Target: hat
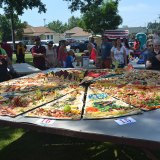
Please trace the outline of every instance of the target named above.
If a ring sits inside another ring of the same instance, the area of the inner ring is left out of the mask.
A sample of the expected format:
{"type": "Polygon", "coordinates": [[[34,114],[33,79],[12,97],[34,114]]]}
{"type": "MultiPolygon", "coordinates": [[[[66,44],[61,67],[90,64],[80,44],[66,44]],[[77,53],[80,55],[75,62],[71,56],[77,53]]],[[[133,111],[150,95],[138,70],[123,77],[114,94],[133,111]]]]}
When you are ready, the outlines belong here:
{"type": "Polygon", "coordinates": [[[35,36],[35,41],[40,41],[40,37],[38,35],[36,38],[35,36]]]}

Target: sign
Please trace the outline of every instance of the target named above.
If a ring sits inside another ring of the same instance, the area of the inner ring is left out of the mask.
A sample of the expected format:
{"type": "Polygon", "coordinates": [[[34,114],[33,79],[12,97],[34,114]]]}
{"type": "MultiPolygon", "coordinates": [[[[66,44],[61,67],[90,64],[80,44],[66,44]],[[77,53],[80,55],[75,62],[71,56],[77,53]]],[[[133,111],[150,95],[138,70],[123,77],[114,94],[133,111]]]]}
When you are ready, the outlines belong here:
{"type": "Polygon", "coordinates": [[[89,66],[89,57],[87,56],[83,56],[82,61],[83,61],[82,64],[83,62],[83,67],[86,68],[90,67],[89,66]]]}
{"type": "Polygon", "coordinates": [[[36,122],[36,124],[44,126],[51,125],[53,125],[55,121],[56,120],[46,119],[38,119],[36,122]]]}
{"type": "Polygon", "coordinates": [[[114,121],[120,125],[123,125],[127,124],[134,123],[137,121],[131,117],[126,117],[128,118],[118,119],[114,121]]]}

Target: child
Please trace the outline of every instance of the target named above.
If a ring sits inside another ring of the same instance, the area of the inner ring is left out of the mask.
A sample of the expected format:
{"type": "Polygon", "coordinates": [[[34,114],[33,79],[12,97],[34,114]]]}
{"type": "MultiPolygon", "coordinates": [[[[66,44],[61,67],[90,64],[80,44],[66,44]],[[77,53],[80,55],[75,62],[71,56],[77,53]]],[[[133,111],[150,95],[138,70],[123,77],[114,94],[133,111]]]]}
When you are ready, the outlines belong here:
{"type": "Polygon", "coordinates": [[[75,59],[75,55],[73,50],[70,50],[68,53],[68,55],[66,59],[66,68],[74,68],[73,64],[71,63],[73,63],[75,59]]]}

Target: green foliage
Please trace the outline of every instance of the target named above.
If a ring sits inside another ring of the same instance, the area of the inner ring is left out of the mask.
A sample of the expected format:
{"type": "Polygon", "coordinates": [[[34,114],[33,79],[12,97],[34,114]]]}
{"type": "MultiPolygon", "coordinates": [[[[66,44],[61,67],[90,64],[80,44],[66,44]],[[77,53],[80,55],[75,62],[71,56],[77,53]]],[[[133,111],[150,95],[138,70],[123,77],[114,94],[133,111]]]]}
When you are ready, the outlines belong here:
{"type": "Polygon", "coordinates": [[[90,6],[86,12],[84,13],[82,18],[84,22],[86,30],[91,31],[95,34],[100,33],[98,34],[102,34],[106,29],[115,29],[122,23],[122,19],[118,13],[118,2],[116,1],[107,1],[106,3],[102,3],[102,5],[98,7],[95,4],[90,6]]]}
{"type": "Polygon", "coordinates": [[[20,0],[22,1],[18,0],[0,0],[0,7],[3,8],[6,14],[11,14],[9,13],[14,12],[18,15],[22,15],[23,14],[25,9],[27,10],[28,9],[38,8],[39,9],[38,11],[39,13],[44,12],[46,12],[45,4],[42,3],[41,0],[20,0]]]}
{"type": "MultiPolygon", "coordinates": [[[[11,33],[11,23],[9,19],[4,15],[0,15],[0,26],[1,38],[2,42],[4,40],[11,41],[12,38],[11,33]]],[[[14,19],[15,35],[17,40],[22,39],[23,31],[23,30],[26,26],[26,22],[22,23],[20,19],[19,19],[17,15],[14,15],[14,19]]]]}
{"type": "MultiPolygon", "coordinates": [[[[38,12],[40,13],[42,12],[46,12],[45,4],[42,3],[41,0],[0,0],[0,8],[3,8],[4,11],[6,16],[7,16],[7,18],[11,20],[11,28],[13,44],[13,48],[15,49],[15,25],[16,25],[14,21],[14,16],[16,13],[17,17],[18,15],[22,15],[23,14],[25,9],[27,10],[28,9],[38,8],[38,12]]],[[[22,33],[22,29],[20,32],[22,33]]]]}
{"type": "Polygon", "coordinates": [[[72,16],[72,17],[68,19],[68,23],[69,24],[65,23],[64,24],[60,21],[59,20],[50,22],[47,26],[49,28],[54,31],[58,33],[63,33],[67,30],[71,29],[78,26],[79,27],[84,28],[84,20],[83,22],[82,18],[80,18],[72,16]]]}
{"type": "Polygon", "coordinates": [[[98,6],[102,4],[103,0],[63,0],[69,2],[70,2],[69,9],[71,9],[72,12],[78,10],[82,11],[81,12],[81,13],[85,13],[90,7],[92,5],[94,5],[98,7],[98,6]]]}
{"type": "MultiPolygon", "coordinates": [[[[68,29],[71,29],[78,26],[79,27],[81,27],[80,25],[81,23],[81,18],[76,17],[72,16],[72,17],[68,19],[68,29]]],[[[82,28],[83,28],[84,27],[82,27],[82,28]]]]}
{"type": "Polygon", "coordinates": [[[147,26],[148,29],[153,31],[154,32],[158,32],[160,29],[160,23],[156,22],[149,22],[147,26]]]}
{"type": "Polygon", "coordinates": [[[58,21],[53,21],[48,24],[47,27],[54,31],[58,33],[62,33],[66,31],[68,28],[68,27],[67,23],[63,24],[61,21],[57,20],[58,21]]]}
{"type": "Polygon", "coordinates": [[[5,17],[7,16],[0,15],[0,25],[1,39],[2,41],[6,39],[7,40],[11,40],[11,28],[10,21],[5,17]]]}

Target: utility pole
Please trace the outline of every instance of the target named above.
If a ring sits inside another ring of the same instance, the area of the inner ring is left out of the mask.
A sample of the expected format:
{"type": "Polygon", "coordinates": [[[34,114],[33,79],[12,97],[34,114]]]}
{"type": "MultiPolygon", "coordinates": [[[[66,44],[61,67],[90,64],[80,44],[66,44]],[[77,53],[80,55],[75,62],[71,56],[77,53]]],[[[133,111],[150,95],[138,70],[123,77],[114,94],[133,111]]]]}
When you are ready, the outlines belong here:
{"type": "Polygon", "coordinates": [[[158,14],[159,24],[160,22],[160,14],[158,14]]]}
{"type": "Polygon", "coordinates": [[[43,19],[44,23],[44,28],[46,24],[45,25],[46,19],[46,18],[43,19]]]}

